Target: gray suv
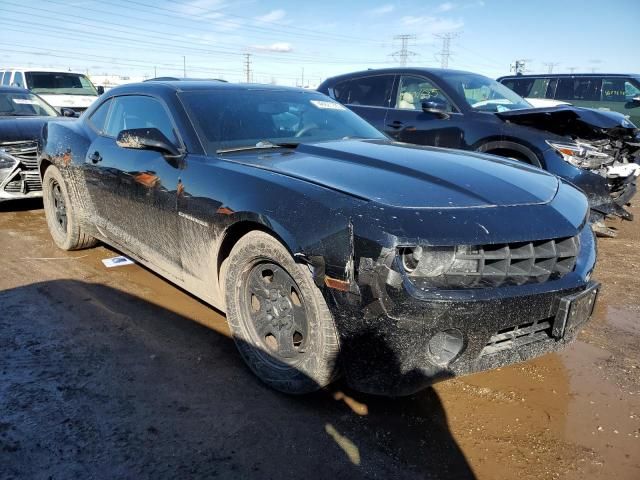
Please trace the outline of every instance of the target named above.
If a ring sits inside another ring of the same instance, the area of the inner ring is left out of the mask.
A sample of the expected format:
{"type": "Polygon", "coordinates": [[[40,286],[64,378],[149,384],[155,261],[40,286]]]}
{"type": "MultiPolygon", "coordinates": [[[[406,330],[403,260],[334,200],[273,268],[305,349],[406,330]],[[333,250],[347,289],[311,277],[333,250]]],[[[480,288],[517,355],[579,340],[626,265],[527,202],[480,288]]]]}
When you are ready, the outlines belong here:
{"type": "Polygon", "coordinates": [[[595,74],[554,74],[505,76],[496,79],[523,97],[558,100],[568,102],[576,106],[615,111],[623,114],[629,118],[636,126],[640,126],[640,74],[595,74]]]}

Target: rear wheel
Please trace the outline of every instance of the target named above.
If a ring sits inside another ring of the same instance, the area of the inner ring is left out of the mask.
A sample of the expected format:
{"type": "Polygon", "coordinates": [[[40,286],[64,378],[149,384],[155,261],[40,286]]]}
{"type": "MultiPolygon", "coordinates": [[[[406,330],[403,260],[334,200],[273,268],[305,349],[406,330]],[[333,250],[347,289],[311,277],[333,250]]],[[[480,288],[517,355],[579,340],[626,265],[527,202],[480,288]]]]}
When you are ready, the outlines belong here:
{"type": "Polygon", "coordinates": [[[58,247],[64,250],[76,250],[90,247],[96,245],[96,240],[91,236],[84,233],[75,215],[64,180],[58,168],[52,165],[45,170],[43,181],[43,201],[46,218],[50,233],[54,241],[58,247]]]}
{"type": "Polygon", "coordinates": [[[297,264],[287,250],[273,237],[263,232],[256,231],[249,233],[240,239],[231,252],[224,279],[228,321],[236,344],[245,361],[259,378],[274,389],[287,393],[300,394],[312,392],[329,384],[336,376],[336,358],[338,354],[338,340],[334,322],[323,297],[313,281],[308,268],[297,264]]]}

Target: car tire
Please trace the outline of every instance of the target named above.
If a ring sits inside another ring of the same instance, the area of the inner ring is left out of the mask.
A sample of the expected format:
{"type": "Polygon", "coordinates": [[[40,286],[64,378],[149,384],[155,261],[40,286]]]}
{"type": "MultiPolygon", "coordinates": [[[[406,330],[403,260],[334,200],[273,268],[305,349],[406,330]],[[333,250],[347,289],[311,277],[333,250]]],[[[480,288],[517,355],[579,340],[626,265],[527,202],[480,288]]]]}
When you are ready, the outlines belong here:
{"type": "Polygon", "coordinates": [[[313,392],[326,386],[336,378],[339,343],[334,320],[320,291],[314,282],[307,266],[298,264],[284,246],[272,236],[262,231],[253,231],[242,237],[233,248],[230,254],[224,279],[227,317],[235,342],[243,358],[254,373],[265,383],[276,390],[290,394],[303,394],[313,392]]]}
{"type": "Polygon", "coordinates": [[[95,238],[84,233],[75,214],[65,182],[59,169],[52,165],[45,170],[43,181],[43,200],[45,215],[51,236],[58,247],[64,250],[77,250],[94,246],[96,242],[95,238]]]}

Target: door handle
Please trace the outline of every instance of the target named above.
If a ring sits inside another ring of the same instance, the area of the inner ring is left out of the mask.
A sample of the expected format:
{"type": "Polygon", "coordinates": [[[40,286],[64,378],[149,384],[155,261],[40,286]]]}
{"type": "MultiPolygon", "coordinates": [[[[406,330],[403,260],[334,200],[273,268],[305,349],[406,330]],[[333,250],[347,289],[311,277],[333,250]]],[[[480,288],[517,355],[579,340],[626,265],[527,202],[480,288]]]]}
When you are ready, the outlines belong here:
{"type": "Polygon", "coordinates": [[[392,122],[387,124],[387,126],[392,127],[390,128],[398,129],[403,127],[404,123],[398,120],[396,120],[392,122]]]}
{"type": "Polygon", "coordinates": [[[102,158],[98,151],[96,151],[91,155],[90,154],[89,159],[93,162],[91,163],[96,164],[102,161],[102,158]]]}

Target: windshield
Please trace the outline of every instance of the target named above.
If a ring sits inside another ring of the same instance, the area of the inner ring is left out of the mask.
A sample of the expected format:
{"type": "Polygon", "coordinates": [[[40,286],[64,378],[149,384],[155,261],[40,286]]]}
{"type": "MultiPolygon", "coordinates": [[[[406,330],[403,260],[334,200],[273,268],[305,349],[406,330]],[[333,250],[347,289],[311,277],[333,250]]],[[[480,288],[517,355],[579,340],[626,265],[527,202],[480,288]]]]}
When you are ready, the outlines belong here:
{"type": "Polygon", "coordinates": [[[34,94],[18,92],[0,92],[0,116],[57,116],[56,110],[34,94]]]}
{"type": "Polygon", "coordinates": [[[98,96],[97,90],[88,78],[84,75],[72,73],[52,72],[25,72],[26,80],[28,88],[32,91],[39,94],[58,94],[98,96]]]}
{"type": "Polygon", "coordinates": [[[217,151],[245,147],[268,148],[278,144],[288,144],[309,143],[350,138],[371,138],[382,139],[387,138],[372,126],[342,105],[319,93],[315,92],[260,89],[225,90],[185,92],[180,95],[207,150],[211,154],[217,151]]]}
{"type": "Polygon", "coordinates": [[[534,108],[529,103],[517,94],[505,86],[492,79],[480,75],[461,72],[452,72],[442,74],[443,79],[464,98],[469,106],[474,110],[486,112],[501,112],[511,110],[525,109],[534,108]]]}

